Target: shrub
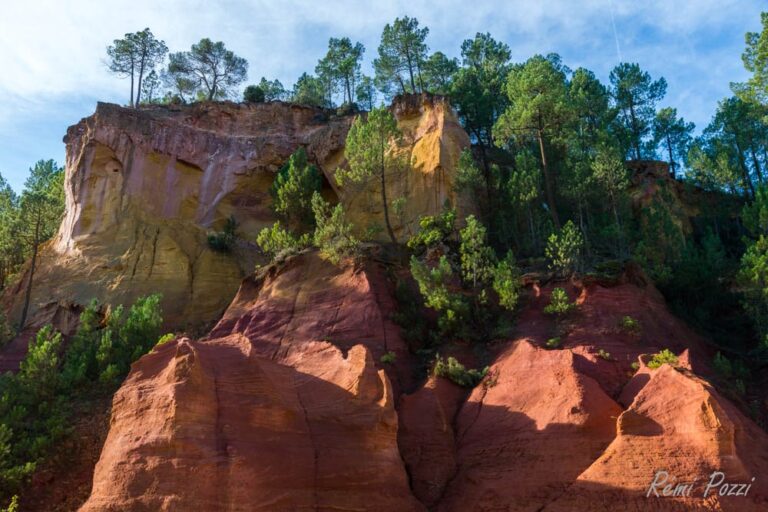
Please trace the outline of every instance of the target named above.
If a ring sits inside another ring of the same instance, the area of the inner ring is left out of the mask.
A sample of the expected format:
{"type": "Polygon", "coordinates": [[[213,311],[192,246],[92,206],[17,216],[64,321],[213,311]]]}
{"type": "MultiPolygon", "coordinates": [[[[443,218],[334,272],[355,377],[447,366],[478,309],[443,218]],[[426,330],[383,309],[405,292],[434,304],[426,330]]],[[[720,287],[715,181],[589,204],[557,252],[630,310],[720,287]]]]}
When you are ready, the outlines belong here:
{"type": "Polygon", "coordinates": [[[246,103],[263,103],[265,100],[265,94],[264,90],[260,87],[256,85],[249,85],[244,89],[243,98],[246,103]]]}
{"type": "Polygon", "coordinates": [[[19,508],[18,497],[19,496],[15,495],[11,498],[11,500],[8,506],[9,507],[3,508],[5,509],[0,509],[3,512],[19,512],[19,508]]]}
{"type": "Polygon", "coordinates": [[[579,269],[581,261],[581,253],[584,243],[583,235],[570,219],[558,232],[552,233],[548,239],[545,253],[550,262],[550,268],[559,274],[565,276],[569,275],[579,269]]]}
{"type": "Polygon", "coordinates": [[[207,239],[209,247],[213,250],[219,252],[230,252],[234,245],[236,240],[236,232],[238,225],[236,219],[231,215],[226,222],[223,231],[209,234],[207,239]]]}
{"type": "Polygon", "coordinates": [[[166,333],[166,334],[160,337],[156,343],[153,349],[157,348],[176,339],[176,334],[174,333],[166,333]]]}
{"type": "Polygon", "coordinates": [[[435,362],[434,370],[434,374],[438,376],[447,378],[458,385],[464,387],[472,388],[482,381],[488,372],[488,366],[482,370],[472,369],[466,369],[464,365],[460,364],[454,357],[449,357],[446,361],[438,355],[435,362]]]}
{"type": "Polygon", "coordinates": [[[381,363],[386,364],[394,364],[396,360],[396,355],[394,351],[388,351],[388,352],[382,355],[380,359],[381,363]]]}
{"type": "Polygon", "coordinates": [[[653,355],[652,359],[648,362],[647,366],[651,369],[656,369],[660,367],[664,364],[668,364],[671,366],[676,366],[678,362],[678,357],[672,352],[668,349],[664,349],[658,353],[653,355]]]}
{"type": "Polygon", "coordinates": [[[78,390],[87,389],[87,393],[114,391],[113,385],[127,373],[131,362],[149,350],[155,343],[162,321],[159,304],[160,295],[153,295],[138,299],[126,312],[119,305],[103,319],[98,302],[92,301],[81,314],[77,332],[65,347],[62,342],[62,335],[48,326],[41,329],[30,344],[29,350],[16,375],[10,374],[0,376],[0,501],[10,498],[35,469],[37,463],[48,455],[50,449],[67,433],[73,411],[72,402],[78,390]],[[105,388],[93,385],[98,382],[105,388]]]}
{"type": "Polygon", "coordinates": [[[359,249],[359,242],[352,234],[352,225],[346,222],[343,207],[339,204],[332,208],[321,196],[317,191],[312,198],[312,208],[315,217],[316,227],[314,234],[314,243],[320,250],[320,254],[336,265],[345,257],[355,256],[359,249]]]}
{"type": "Polygon", "coordinates": [[[36,397],[47,398],[53,395],[57,384],[59,358],[62,342],[62,334],[54,330],[51,325],[45,325],[30,343],[27,355],[20,365],[19,379],[36,397]]]}
{"type": "Polygon", "coordinates": [[[610,361],[612,360],[611,354],[603,349],[599,349],[597,356],[603,359],[603,360],[610,361]]]}
{"type": "Polygon", "coordinates": [[[262,251],[274,259],[277,255],[283,255],[295,252],[308,245],[308,237],[304,237],[297,239],[288,231],[283,228],[280,221],[276,221],[271,228],[263,228],[257,236],[257,243],[262,251]]]}
{"type": "Polygon", "coordinates": [[[639,321],[635,319],[630,316],[623,316],[620,321],[620,328],[628,333],[637,334],[641,332],[641,325],[639,321]]]}
{"type": "Polygon", "coordinates": [[[555,288],[552,292],[549,305],[544,308],[544,312],[548,314],[558,315],[559,316],[564,315],[571,311],[576,305],[570,302],[567,294],[563,288],[555,288]]]}
{"type": "Polygon", "coordinates": [[[522,286],[520,275],[520,271],[516,265],[513,253],[509,251],[505,259],[499,262],[493,272],[493,281],[492,285],[499,298],[499,304],[506,309],[510,310],[514,310],[518,303],[522,286]]]}
{"type": "Polygon", "coordinates": [[[417,234],[410,238],[406,245],[417,253],[423,252],[428,249],[447,242],[455,232],[456,211],[453,209],[444,209],[443,213],[438,216],[425,216],[420,218],[419,223],[420,228],[417,234]]]}
{"type": "Polygon", "coordinates": [[[16,333],[12,326],[8,321],[4,313],[0,310],[0,348],[1,348],[10,342],[14,337],[16,333]]]}
{"type": "Polygon", "coordinates": [[[635,371],[639,370],[640,366],[640,364],[636,361],[629,366],[635,371]]]}
{"type": "Polygon", "coordinates": [[[548,339],[545,344],[546,347],[550,349],[554,349],[559,347],[560,346],[562,341],[560,337],[555,337],[548,339]]]}
{"type": "Polygon", "coordinates": [[[443,333],[455,332],[464,321],[468,312],[468,307],[461,294],[450,291],[450,283],[453,278],[453,270],[446,256],[442,255],[435,268],[431,268],[412,255],[410,264],[411,272],[418,285],[426,306],[440,313],[438,323],[443,333]]]}

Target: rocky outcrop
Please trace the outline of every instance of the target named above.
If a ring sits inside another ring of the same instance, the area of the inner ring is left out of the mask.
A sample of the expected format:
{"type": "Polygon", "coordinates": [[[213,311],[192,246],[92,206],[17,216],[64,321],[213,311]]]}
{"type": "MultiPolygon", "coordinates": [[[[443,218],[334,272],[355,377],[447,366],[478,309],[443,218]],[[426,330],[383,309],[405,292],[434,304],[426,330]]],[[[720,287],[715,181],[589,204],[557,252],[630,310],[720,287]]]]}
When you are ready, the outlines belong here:
{"type": "MultiPolygon", "coordinates": [[[[276,172],[296,149],[304,146],[310,160],[324,173],[323,195],[333,202],[342,201],[359,232],[383,223],[376,187],[339,189],[334,178],[335,169],[344,164],[343,146],[353,116],[338,116],[326,110],[278,102],[259,104],[200,103],[189,106],[154,106],[134,110],[100,102],[94,114],[69,128],[67,135],[66,214],[56,238],[41,251],[32,298],[32,311],[58,304],[85,303],[96,297],[106,303],[128,303],[145,294],[161,292],[168,327],[191,328],[215,321],[226,308],[244,276],[249,275],[261,257],[254,243],[259,230],[275,221],[268,191],[276,172]],[[207,244],[207,233],[221,229],[231,215],[237,220],[239,242],[231,254],[213,251],[207,244]]],[[[412,232],[420,215],[439,213],[446,199],[459,203],[452,182],[460,150],[470,142],[446,100],[425,95],[400,98],[393,106],[407,143],[400,149],[410,166],[387,177],[390,198],[406,197],[403,213],[393,217],[394,228],[401,239],[412,232]]],[[[5,301],[14,319],[20,316],[22,284],[6,293],[5,301]]]]}
{"type": "Polygon", "coordinates": [[[407,475],[397,447],[396,386],[410,377],[409,354],[389,318],[394,309],[379,267],[357,268],[350,262],[341,269],[321,260],[315,252],[294,257],[282,269],[272,268],[258,280],[246,281],[230,309],[208,338],[201,341],[179,340],[160,347],[137,362],[114,400],[111,429],[95,472],[93,492],[82,511],[125,510],[424,510],[409,490],[407,475]],[[395,352],[400,373],[389,365],[390,378],[378,360],[385,350],[395,352]]]}
{"type": "Polygon", "coordinates": [[[546,510],[759,510],[768,503],[768,488],[757,480],[768,468],[768,435],[694,372],[703,349],[694,334],[667,311],[659,294],[638,275],[613,282],[534,285],[518,320],[516,338],[492,346],[487,377],[471,391],[438,376],[416,379],[418,366],[390,319],[396,308],[383,267],[370,261],[334,266],[308,251],[243,282],[237,297],[209,336],[199,341],[179,339],[140,359],[115,397],[110,432],[95,471],[93,491],[83,510],[435,510],[439,511],[546,510]],[[645,496],[657,471],[666,471],[681,481],[699,480],[692,498],[645,496]],[[755,480],[747,497],[702,497],[705,481],[714,470],[722,471],[730,483],[755,480]],[[540,312],[555,285],[566,287],[579,304],[579,311],[560,323],[540,312]],[[667,346],[681,355],[681,365],[653,370],[644,365],[634,375],[629,361],[647,361],[647,354],[667,346]],[[642,324],[641,332],[625,332],[617,326],[622,316],[632,316],[642,324]],[[553,329],[559,329],[564,344],[554,351],[541,347],[553,329]],[[385,352],[394,352],[394,362],[381,362],[385,352]],[[616,356],[596,355],[602,347],[616,356]]]}

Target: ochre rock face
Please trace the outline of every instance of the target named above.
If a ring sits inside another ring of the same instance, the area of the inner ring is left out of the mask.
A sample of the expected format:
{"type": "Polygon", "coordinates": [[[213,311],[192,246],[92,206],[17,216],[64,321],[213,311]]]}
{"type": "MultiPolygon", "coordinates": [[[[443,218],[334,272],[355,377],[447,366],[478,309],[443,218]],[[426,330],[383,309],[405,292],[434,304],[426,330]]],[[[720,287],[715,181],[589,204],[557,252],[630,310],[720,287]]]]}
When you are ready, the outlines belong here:
{"type": "MultiPolygon", "coordinates": [[[[269,191],[277,171],[297,148],[304,147],[310,160],[324,173],[323,195],[332,202],[342,201],[359,234],[374,225],[384,226],[378,187],[339,189],[333,176],[337,167],[344,164],[344,141],[354,116],[337,116],[316,108],[274,102],[264,104],[202,103],[189,106],[130,109],[100,102],[94,114],[69,128],[67,135],[66,212],[57,236],[41,250],[32,299],[32,312],[50,304],[83,304],[95,298],[110,304],[130,303],[138,297],[157,292],[163,293],[164,316],[169,327],[197,327],[216,320],[228,305],[242,278],[250,274],[256,261],[264,260],[254,243],[258,232],[275,221],[269,191]],[[221,229],[231,215],[237,220],[239,242],[231,254],[216,252],[207,245],[207,233],[221,229]]],[[[408,195],[403,213],[392,216],[393,226],[401,241],[413,232],[420,216],[439,213],[446,199],[460,204],[452,185],[460,151],[470,143],[449,105],[443,99],[424,95],[405,97],[393,105],[407,142],[400,150],[413,165],[388,177],[388,194],[391,199],[408,195]]],[[[14,319],[21,313],[23,282],[4,297],[14,319]]]]}
{"type": "Polygon", "coordinates": [[[385,303],[379,307],[372,283],[382,283],[376,269],[362,270],[349,266],[339,269],[310,254],[297,257],[282,273],[266,277],[259,291],[256,283],[247,283],[225,317],[208,339],[202,341],[176,340],[140,359],[115,397],[110,432],[95,472],[93,492],[82,511],[124,510],[279,510],[425,510],[410,492],[407,475],[397,447],[396,397],[386,373],[375,364],[384,346],[408,360],[397,331],[388,326],[392,309],[385,303]]]}
{"type": "Polygon", "coordinates": [[[652,287],[625,280],[611,284],[560,283],[580,304],[578,313],[569,317],[561,349],[547,350],[539,347],[556,327],[553,319],[541,312],[554,285],[534,286],[519,317],[514,339],[492,345],[487,379],[470,391],[437,376],[418,379],[417,364],[390,318],[396,309],[384,268],[373,262],[333,266],[310,250],[247,279],[217,326],[202,340],[177,339],[139,360],[115,397],[110,431],[95,471],[93,489],[83,511],[136,510],[368,510],[507,511],[550,510],[762,510],[768,502],[768,489],[763,481],[754,484],[747,498],[701,498],[704,480],[716,469],[725,472],[729,482],[747,482],[768,472],[768,435],[692,371],[703,349],[693,333],[666,311],[663,300],[652,287]],[[660,469],[683,481],[700,480],[692,499],[646,498],[645,493],[660,469]],[[633,376],[628,365],[667,345],[680,355],[681,367],[641,368],[633,376]],[[642,321],[642,334],[630,334],[616,328],[624,314],[642,321]],[[381,354],[395,352],[395,363],[381,363],[381,354]],[[600,348],[612,351],[609,359],[594,356],[600,348]]]}

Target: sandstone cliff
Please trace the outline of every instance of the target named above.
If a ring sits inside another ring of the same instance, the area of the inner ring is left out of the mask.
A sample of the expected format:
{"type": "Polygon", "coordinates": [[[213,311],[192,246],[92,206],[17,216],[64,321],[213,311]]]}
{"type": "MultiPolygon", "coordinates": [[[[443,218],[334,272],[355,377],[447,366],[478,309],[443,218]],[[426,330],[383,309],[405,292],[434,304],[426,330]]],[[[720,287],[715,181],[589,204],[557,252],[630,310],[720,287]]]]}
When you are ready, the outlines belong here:
{"type": "MultiPolygon", "coordinates": [[[[32,299],[32,312],[61,305],[82,304],[94,298],[112,304],[132,302],[136,297],[156,292],[164,294],[163,306],[169,327],[192,327],[216,320],[232,298],[242,278],[248,275],[261,257],[254,243],[257,232],[275,220],[270,208],[269,188],[277,171],[297,148],[304,147],[309,157],[325,174],[323,194],[332,201],[342,201],[360,233],[375,224],[383,225],[378,197],[372,188],[338,189],[333,175],[336,168],[344,163],[344,141],[353,116],[340,116],[315,108],[275,102],[264,104],[201,103],[190,106],[166,107],[155,106],[136,110],[100,103],[94,114],[69,128],[67,135],[66,214],[58,234],[41,252],[32,299]],[[230,255],[214,251],[206,243],[208,231],[220,229],[231,215],[238,221],[239,244],[230,255]]],[[[405,213],[392,222],[400,239],[409,236],[421,215],[439,213],[446,198],[457,204],[452,181],[460,151],[470,142],[447,103],[440,98],[425,96],[401,97],[392,107],[405,134],[408,168],[389,176],[389,197],[407,197],[405,213]]],[[[21,287],[5,294],[14,318],[20,314],[21,287]]]]}

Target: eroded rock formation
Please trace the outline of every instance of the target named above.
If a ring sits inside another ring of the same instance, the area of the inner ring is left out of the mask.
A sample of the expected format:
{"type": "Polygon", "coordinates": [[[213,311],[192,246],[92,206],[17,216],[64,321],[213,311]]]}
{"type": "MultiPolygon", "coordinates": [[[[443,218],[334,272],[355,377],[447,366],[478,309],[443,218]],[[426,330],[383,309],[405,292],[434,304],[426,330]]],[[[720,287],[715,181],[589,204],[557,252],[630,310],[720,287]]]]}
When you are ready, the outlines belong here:
{"type": "Polygon", "coordinates": [[[760,510],[768,504],[768,487],[756,480],[747,498],[702,497],[705,481],[714,469],[723,471],[730,482],[750,481],[768,471],[768,435],[692,370],[704,349],[694,333],[666,310],[660,294],[637,276],[606,284],[573,282],[566,288],[581,306],[565,328],[541,312],[554,285],[530,285],[526,308],[521,312],[514,338],[494,345],[487,378],[473,390],[462,389],[443,377],[417,378],[417,365],[390,319],[396,306],[383,268],[374,262],[334,266],[308,251],[245,281],[235,300],[208,337],[199,341],[179,339],[138,360],[115,399],[110,432],[95,472],[93,493],[82,510],[433,510],[449,512],[511,510],[760,510]],[[658,470],[666,470],[680,481],[699,482],[691,498],[645,497],[658,470]],[[633,375],[630,364],[667,345],[682,356],[680,367],[642,368],[633,375]],[[565,329],[562,348],[548,351],[540,346],[553,329],[565,329]],[[621,330],[620,318],[629,315],[643,323],[641,333],[621,330]],[[394,364],[382,362],[380,356],[389,351],[396,353],[394,364]]]}
{"type": "MultiPolygon", "coordinates": [[[[138,297],[160,291],[168,327],[195,327],[216,320],[229,303],[243,277],[248,276],[261,256],[254,244],[258,231],[274,222],[269,189],[277,171],[297,148],[304,147],[309,157],[324,173],[323,193],[330,201],[342,201],[359,232],[384,223],[376,187],[339,189],[334,178],[335,169],[344,163],[344,142],[353,116],[340,116],[315,108],[277,102],[262,104],[202,103],[189,106],[131,109],[100,103],[93,115],[70,127],[67,134],[66,215],[57,236],[41,250],[32,301],[32,312],[57,304],[86,303],[94,297],[111,304],[130,303],[138,297]],[[237,220],[239,242],[231,254],[213,251],[207,244],[207,233],[221,229],[231,215],[237,220]]],[[[395,231],[401,239],[413,232],[420,215],[438,213],[447,199],[460,204],[452,183],[460,151],[470,143],[449,105],[440,98],[423,95],[400,98],[392,107],[404,132],[405,146],[400,149],[411,166],[388,176],[388,193],[391,198],[406,197],[404,213],[393,220],[395,231]]],[[[20,314],[21,284],[5,296],[14,318],[20,314]]]]}
{"type": "MultiPolygon", "coordinates": [[[[407,474],[397,448],[396,396],[385,370],[376,367],[383,350],[393,350],[400,359],[399,369],[407,376],[408,353],[388,317],[393,311],[378,267],[337,269],[312,253],[297,257],[281,272],[272,271],[259,282],[247,281],[230,309],[208,339],[201,341],[177,340],[140,359],[114,399],[112,425],[95,473],[93,491],[83,510],[223,510],[425,510],[409,490],[407,474]]],[[[393,372],[390,377],[397,383],[404,378],[393,372]]]]}

